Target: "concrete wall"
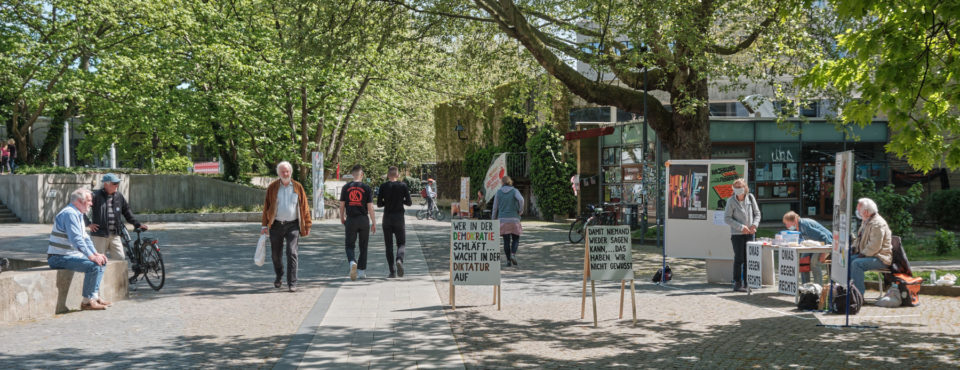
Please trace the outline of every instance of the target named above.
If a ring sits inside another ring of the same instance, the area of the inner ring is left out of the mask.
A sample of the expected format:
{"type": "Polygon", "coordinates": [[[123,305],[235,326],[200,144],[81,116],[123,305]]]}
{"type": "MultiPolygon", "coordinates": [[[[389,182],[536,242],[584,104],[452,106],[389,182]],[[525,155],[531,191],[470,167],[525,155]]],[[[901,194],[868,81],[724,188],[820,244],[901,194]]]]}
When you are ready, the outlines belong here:
{"type": "Polygon", "coordinates": [[[238,184],[226,182],[201,176],[185,175],[130,175],[130,186],[133,190],[129,199],[133,210],[138,213],[146,213],[150,211],[177,208],[181,209],[200,208],[207,206],[249,206],[262,205],[266,194],[265,190],[238,184]]]}
{"type": "MultiPolygon", "coordinates": [[[[262,205],[265,195],[265,190],[194,175],[130,175],[120,174],[121,182],[119,190],[129,201],[132,209],[135,213],[148,213],[153,210],[177,208],[201,208],[207,206],[247,206],[262,205]]],[[[0,176],[0,200],[25,223],[51,223],[58,212],[68,204],[69,193],[77,188],[100,189],[102,174],[45,174],[41,175],[12,175],[0,176]]]]}
{"type": "MultiPolygon", "coordinates": [[[[6,271],[0,274],[0,309],[0,322],[11,322],[52,317],[56,314],[80,309],[84,274],[66,270],[54,270],[46,267],[46,263],[41,261],[42,266],[16,271],[6,271]]],[[[125,261],[109,261],[100,288],[100,294],[104,299],[116,302],[128,298],[127,265],[125,261]]]]}

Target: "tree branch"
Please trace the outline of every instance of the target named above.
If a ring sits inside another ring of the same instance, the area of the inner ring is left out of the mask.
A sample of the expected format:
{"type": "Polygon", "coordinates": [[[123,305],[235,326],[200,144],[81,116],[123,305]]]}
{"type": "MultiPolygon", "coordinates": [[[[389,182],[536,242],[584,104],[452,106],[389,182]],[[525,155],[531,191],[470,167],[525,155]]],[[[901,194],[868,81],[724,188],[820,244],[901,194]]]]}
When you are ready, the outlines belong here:
{"type": "Polygon", "coordinates": [[[773,15],[766,19],[749,35],[738,44],[733,46],[729,46],[711,45],[707,47],[707,52],[722,55],[731,55],[736,54],[748,48],[756,41],[759,36],[775,19],[776,14],[780,12],[776,9],[773,15]]]}

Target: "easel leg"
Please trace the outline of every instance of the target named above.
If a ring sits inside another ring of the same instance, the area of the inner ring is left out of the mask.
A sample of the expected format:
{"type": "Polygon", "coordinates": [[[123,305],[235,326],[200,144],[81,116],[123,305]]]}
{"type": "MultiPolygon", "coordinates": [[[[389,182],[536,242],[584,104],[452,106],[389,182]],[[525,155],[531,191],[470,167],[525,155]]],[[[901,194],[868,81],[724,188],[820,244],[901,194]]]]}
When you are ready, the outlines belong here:
{"type": "Polygon", "coordinates": [[[591,284],[591,288],[593,307],[594,326],[596,327],[598,326],[597,315],[596,295],[595,290],[595,283],[592,279],[590,283],[591,284]]]}
{"type": "Polygon", "coordinates": [[[636,306],[635,291],[635,287],[634,280],[631,280],[630,285],[632,306],[633,310],[632,309],[633,315],[633,325],[635,326],[637,321],[636,306]]]}
{"type": "Polygon", "coordinates": [[[625,281],[623,280],[621,281],[621,285],[620,294],[621,292],[620,299],[620,308],[619,319],[622,319],[623,315],[624,298],[625,286],[625,281]]]}
{"type": "Polygon", "coordinates": [[[450,295],[451,309],[454,310],[455,310],[455,287],[452,283],[450,286],[450,295]]]}
{"type": "Polygon", "coordinates": [[[497,298],[497,307],[499,312],[501,309],[501,300],[502,302],[501,294],[501,290],[502,292],[501,286],[498,285],[496,288],[497,298]]]}
{"type": "Polygon", "coordinates": [[[494,285],[496,286],[493,286],[493,304],[497,304],[497,292],[498,286],[494,285]]]}

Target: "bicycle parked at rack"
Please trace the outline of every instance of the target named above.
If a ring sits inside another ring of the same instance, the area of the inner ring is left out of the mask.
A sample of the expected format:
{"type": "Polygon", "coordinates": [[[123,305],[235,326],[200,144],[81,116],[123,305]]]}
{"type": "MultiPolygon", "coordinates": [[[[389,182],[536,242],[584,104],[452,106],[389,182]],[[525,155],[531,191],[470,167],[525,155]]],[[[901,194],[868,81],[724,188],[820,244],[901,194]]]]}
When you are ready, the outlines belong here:
{"type": "Polygon", "coordinates": [[[137,235],[136,239],[131,239],[130,235],[126,228],[122,228],[123,231],[121,235],[125,252],[130,262],[134,275],[129,278],[129,284],[134,285],[142,275],[153,290],[160,290],[163,286],[165,282],[165,272],[164,263],[159,248],[158,241],[154,238],[143,238],[141,234],[144,230],[139,228],[133,228],[137,235]]]}
{"type": "Polygon", "coordinates": [[[579,243],[584,240],[586,233],[586,228],[590,226],[599,225],[616,225],[617,221],[616,212],[610,211],[606,211],[601,207],[590,204],[587,204],[588,211],[579,217],[570,225],[570,229],[568,233],[568,238],[571,243],[579,243]]]}

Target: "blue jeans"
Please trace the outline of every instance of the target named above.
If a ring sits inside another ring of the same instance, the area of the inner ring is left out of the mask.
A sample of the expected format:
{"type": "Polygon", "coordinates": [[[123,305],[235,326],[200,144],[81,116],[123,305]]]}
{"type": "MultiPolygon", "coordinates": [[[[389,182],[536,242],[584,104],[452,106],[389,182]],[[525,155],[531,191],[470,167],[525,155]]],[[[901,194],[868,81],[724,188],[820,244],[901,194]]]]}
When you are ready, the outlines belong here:
{"type": "Polygon", "coordinates": [[[48,264],[53,269],[64,269],[85,273],[82,295],[84,298],[91,299],[95,298],[100,286],[104,272],[105,266],[101,266],[85,257],[81,257],[61,255],[53,255],[48,257],[48,264]]]}
{"type": "Polygon", "coordinates": [[[502,235],[504,250],[508,261],[511,257],[511,256],[516,254],[518,250],[518,244],[520,235],[512,234],[507,234],[502,235]]]}
{"type": "Polygon", "coordinates": [[[886,265],[876,257],[866,257],[859,255],[855,255],[852,259],[850,266],[851,270],[851,276],[854,282],[854,285],[862,294],[865,289],[864,277],[865,271],[885,268],[889,267],[886,265]]]}

